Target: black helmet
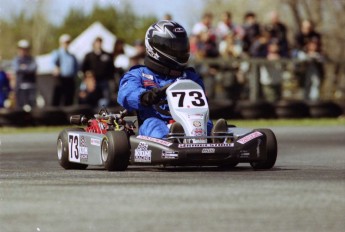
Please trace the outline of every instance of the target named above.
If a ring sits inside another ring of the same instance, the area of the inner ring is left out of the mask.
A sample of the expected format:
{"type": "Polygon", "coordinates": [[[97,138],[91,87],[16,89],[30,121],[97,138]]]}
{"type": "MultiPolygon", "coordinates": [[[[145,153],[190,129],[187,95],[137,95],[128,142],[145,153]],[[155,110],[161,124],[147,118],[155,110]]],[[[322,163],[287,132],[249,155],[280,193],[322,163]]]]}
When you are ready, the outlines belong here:
{"type": "Polygon", "coordinates": [[[183,71],[187,64],[189,57],[190,53],[189,40],[186,32],[184,28],[179,24],[173,21],[166,20],[162,20],[154,24],[149,27],[146,33],[145,39],[145,43],[147,55],[145,59],[145,65],[160,74],[172,76],[176,77],[181,75],[183,71]]]}

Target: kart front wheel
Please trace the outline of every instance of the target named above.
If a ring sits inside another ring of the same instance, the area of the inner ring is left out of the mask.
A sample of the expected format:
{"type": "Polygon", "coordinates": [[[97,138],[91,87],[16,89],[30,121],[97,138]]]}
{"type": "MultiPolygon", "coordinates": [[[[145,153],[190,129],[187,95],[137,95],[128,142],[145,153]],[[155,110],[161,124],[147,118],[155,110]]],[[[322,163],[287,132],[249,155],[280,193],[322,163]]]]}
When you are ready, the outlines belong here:
{"type": "Polygon", "coordinates": [[[61,131],[58,137],[57,144],[57,152],[59,163],[64,169],[78,169],[82,170],[87,168],[89,166],[85,164],[74,163],[69,161],[69,150],[68,145],[69,147],[68,140],[68,132],[83,132],[85,131],[81,128],[72,128],[68,129],[65,129],[61,131]]]}
{"type": "Polygon", "coordinates": [[[275,135],[272,130],[268,129],[257,129],[257,131],[258,131],[265,135],[266,138],[259,148],[261,154],[262,152],[266,153],[266,160],[261,161],[257,162],[251,162],[250,165],[255,169],[271,169],[275,164],[277,157],[277,141],[275,135]]]}
{"type": "Polygon", "coordinates": [[[123,171],[127,169],[129,163],[129,159],[130,151],[128,137],[124,131],[108,131],[106,134],[106,138],[103,139],[101,147],[101,157],[105,168],[109,171],[123,171]]]}

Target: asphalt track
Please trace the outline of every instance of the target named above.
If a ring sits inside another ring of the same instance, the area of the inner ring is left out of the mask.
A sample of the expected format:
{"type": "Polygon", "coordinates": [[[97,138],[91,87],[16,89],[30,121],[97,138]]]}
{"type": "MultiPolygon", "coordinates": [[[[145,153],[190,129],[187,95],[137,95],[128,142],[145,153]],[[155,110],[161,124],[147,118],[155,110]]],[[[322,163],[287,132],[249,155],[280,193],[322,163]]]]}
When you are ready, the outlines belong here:
{"type": "Polygon", "coordinates": [[[173,168],[131,167],[125,172],[109,172],[96,167],[82,171],[65,171],[58,164],[55,151],[57,133],[39,134],[0,135],[0,232],[17,231],[149,231],[311,231],[345,231],[345,126],[331,127],[273,128],[279,143],[279,153],[276,167],[269,171],[253,171],[249,166],[244,164],[229,171],[221,171],[216,168],[173,168]]]}

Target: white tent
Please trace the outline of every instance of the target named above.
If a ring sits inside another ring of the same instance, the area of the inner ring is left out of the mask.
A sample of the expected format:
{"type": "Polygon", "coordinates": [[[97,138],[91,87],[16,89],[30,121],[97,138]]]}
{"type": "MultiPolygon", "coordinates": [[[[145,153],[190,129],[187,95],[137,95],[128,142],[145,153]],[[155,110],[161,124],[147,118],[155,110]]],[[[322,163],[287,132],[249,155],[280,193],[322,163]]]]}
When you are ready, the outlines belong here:
{"type": "MultiPolygon", "coordinates": [[[[112,52],[117,37],[108,30],[99,22],[96,22],[91,25],[84,31],[72,41],[69,47],[69,51],[76,56],[78,62],[82,62],[85,55],[92,50],[92,45],[94,41],[97,37],[101,37],[103,40],[103,49],[107,52],[112,52]]],[[[38,74],[47,74],[51,73],[53,69],[53,65],[51,59],[51,54],[45,54],[36,57],[36,61],[38,65],[38,74]]],[[[125,51],[126,55],[131,56],[135,55],[135,49],[129,45],[125,45],[125,51]]]]}

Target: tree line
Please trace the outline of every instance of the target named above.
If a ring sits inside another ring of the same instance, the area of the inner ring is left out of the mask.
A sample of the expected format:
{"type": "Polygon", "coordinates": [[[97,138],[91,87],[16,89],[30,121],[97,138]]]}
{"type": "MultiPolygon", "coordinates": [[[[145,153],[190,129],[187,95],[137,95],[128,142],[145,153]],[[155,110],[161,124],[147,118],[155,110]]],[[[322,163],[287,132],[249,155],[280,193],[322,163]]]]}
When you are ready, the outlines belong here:
{"type": "Polygon", "coordinates": [[[97,21],[101,22],[106,28],[117,36],[117,38],[121,38],[128,43],[132,43],[139,38],[143,38],[147,29],[153,22],[157,20],[154,16],[139,16],[134,13],[129,6],[119,9],[112,7],[103,7],[96,5],[90,13],[86,14],[82,10],[75,8],[71,9],[60,25],[55,25],[48,20],[44,6],[38,5],[30,15],[23,10],[18,14],[13,16],[9,19],[0,19],[1,40],[0,47],[0,56],[5,60],[12,59],[16,52],[16,42],[22,39],[26,39],[30,41],[32,45],[32,51],[33,55],[48,53],[58,46],[58,39],[61,34],[68,33],[74,38],[82,32],[94,22],[97,21]]]}

